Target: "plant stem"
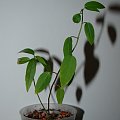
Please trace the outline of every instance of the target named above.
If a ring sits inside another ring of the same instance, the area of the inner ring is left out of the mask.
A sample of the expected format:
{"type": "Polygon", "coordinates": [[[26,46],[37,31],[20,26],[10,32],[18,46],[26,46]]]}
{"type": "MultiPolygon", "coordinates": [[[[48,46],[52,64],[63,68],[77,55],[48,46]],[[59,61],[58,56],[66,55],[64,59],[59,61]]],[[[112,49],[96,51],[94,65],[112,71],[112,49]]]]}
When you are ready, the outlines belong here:
{"type": "Polygon", "coordinates": [[[75,36],[71,36],[72,38],[76,38],[77,40],[77,37],[75,36]]]}
{"type": "MultiPolygon", "coordinates": [[[[47,111],[44,106],[42,102],[38,93],[36,94],[40,103],[45,111],[47,111]]],[[[33,81],[34,87],[35,89],[36,84],[34,78],[33,81]]],[[[35,54],[34,57],[36,60],[35,54]]]]}
{"type": "MultiPolygon", "coordinates": [[[[80,27],[80,31],[79,29],[78,36],[77,37],[73,36],[70,36],[76,38],[77,40],[75,45],[72,50],[72,53],[74,51],[78,43],[80,35],[84,21],[83,23],[83,10],[85,9],[82,9],[80,13],[82,14],[81,22],[80,27]]],[[[48,98],[48,112],[49,114],[50,104],[50,98],[52,91],[54,85],[58,77],[60,70],[60,68],[56,74],[55,78],[51,86],[48,98]]]]}
{"type": "Polygon", "coordinates": [[[56,72],[52,72],[52,73],[57,74],[56,72]]]}
{"type": "Polygon", "coordinates": [[[80,13],[81,13],[82,17],[81,15],[81,21],[80,28],[78,34],[77,38],[76,36],[77,40],[76,43],[72,50],[72,53],[74,51],[78,43],[80,36],[80,35],[82,28],[84,22],[83,21],[83,10],[85,9],[82,9],[80,13]]]}
{"type": "Polygon", "coordinates": [[[50,106],[49,108],[50,104],[50,98],[53,87],[58,77],[60,70],[61,69],[59,69],[53,82],[51,86],[48,98],[48,114],[49,112],[50,106]]]}
{"type": "MultiPolygon", "coordinates": [[[[40,98],[39,94],[37,94],[38,99],[44,110],[46,110],[40,98]]],[[[33,80],[34,86],[35,88],[35,80],[33,80]]]]}

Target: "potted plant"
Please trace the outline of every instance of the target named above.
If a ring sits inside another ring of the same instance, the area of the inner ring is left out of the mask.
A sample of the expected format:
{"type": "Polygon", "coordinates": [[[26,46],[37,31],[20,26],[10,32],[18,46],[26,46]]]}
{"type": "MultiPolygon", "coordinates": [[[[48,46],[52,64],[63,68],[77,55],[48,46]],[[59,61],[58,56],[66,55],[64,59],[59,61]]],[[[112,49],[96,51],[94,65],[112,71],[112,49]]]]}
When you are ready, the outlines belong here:
{"type": "Polygon", "coordinates": [[[77,62],[75,57],[73,54],[73,53],[75,50],[79,40],[81,31],[84,25],[85,36],[86,35],[88,42],[92,45],[94,42],[94,35],[95,37],[94,29],[93,25],[89,22],[84,21],[84,11],[87,10],[91,11],[95,11],[99,12],[99,8],[100,9],[106,8],[102,4],[96,1],[91,1],[86,3],[85,2],[84,8],[80,10],[81,11],[74,15],[73,16],[73,22],[76,24],[80,24],[80,28],[77,36],[71,36],[65,39],[64,46],[63,44],[63,49],[64,57],[61,65],[58,71],[56,72],[52,71],[49,63],[44,57],[36,55],[35,51],[33,49],[27,48],[20,51],[19,53],[24,53],[31,54],[32,56],[32,58],[27,57],[23,57],[19,58],[18,59],[17,63],[20,64],[28,63],[27,65],[25,77],[26,88],[27,92],[28,92],[32,84],[33,83],[35,90],[35,92],[37,96],[40,103],[41,104],[39,104],[28,106],[20,110],[20,112],[22,120],[30,120],[34,119],[45,120],[71,120],[75,119],[76,115],[76,109],[68,105],[66,105],[62,104],[63,99],[65,94],[64,90],[72,80],[76,70],[77,62]],[[60,83],[56,92],[56,96],[58,103],[59,104],[50,103],[50,99],[53,87],[55,84],[59,76],[60,78],[60,83]],[[39,93],[46,89],[49,85],[50,87],[50,89],[48,97],[48,103],[43,103],[40,98],[39,93]],[[36,81],[35,79],[36,69],[37,63],[38,63],[42,64],[44,68],[44,72],[42,73],[40,73],[40,75],[36,81]],[[52,74],[55,74],[55,77],[53,81],[52,82],[51,87],[50,85],[52,74]],[[72,40],[76,38],[76,42],[74,46],[72,44],[72,40]]]}

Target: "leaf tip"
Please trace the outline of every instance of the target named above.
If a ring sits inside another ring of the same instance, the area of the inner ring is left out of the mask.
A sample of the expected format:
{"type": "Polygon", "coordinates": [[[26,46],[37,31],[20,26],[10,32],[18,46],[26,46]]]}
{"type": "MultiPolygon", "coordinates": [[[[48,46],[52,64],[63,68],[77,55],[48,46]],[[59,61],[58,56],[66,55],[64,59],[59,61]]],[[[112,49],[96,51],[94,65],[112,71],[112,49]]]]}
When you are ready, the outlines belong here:
{"type": "Polygon", "coordinates": [[[26,87],[26,91],[28,92],[29,90],[30,89],[26,87]]]}

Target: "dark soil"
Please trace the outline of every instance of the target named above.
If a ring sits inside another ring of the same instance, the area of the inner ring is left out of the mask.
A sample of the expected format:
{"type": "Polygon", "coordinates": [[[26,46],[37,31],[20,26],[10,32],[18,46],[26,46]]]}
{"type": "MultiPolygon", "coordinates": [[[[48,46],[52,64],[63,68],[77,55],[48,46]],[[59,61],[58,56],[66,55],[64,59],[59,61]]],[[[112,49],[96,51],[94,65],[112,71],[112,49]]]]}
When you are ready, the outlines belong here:
{"type": "Polygon", "coordinates": [[[34,110],[34,111],[29,113],[26,115],[25,116],[29,118],[37,119],[42,120],[61,120],[63,118],[69,117],[73,115],[69,112],[58,110],[50,110],[50,114],[47,114],[46,111],[42,110],[34,110]]]}

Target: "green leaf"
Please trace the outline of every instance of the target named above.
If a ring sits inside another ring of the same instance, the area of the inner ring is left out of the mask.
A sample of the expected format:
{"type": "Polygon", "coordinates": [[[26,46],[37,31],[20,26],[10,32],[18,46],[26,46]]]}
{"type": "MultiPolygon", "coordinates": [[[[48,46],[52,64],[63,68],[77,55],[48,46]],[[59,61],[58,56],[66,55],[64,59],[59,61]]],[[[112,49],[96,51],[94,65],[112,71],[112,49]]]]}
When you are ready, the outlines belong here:
{"type": "Polygon", "coordinates": [[[38,56],[36,56],[36,58],[45,68],[47,65],[47,60],[45,60],[45,58],[38,56]]]}
{"type": "Polygon", "coordinates": [[[52,57],[49,57],[48,61],[47,59],[47,64],[44,68],[44,72],[51,72],[52,74],[53,70],[53,61],[52,57]]]}
{"type": "Polygon", "coordinates": [[[60,68],[60,78],[61,86],[64,87],[65,86],[69,83],[73,76],[75,72],[76,66],[76,58],[73,56],[67,55],[69,56],[65,56],[60,68]]]}
{"type": "Polygon", "coordinates": [[[35,87],[35,93],[38,94],[39,93],[46,88],[49,84],[51,80],[51,73],[49,72],[46,72],[42,73],[39,77],[35,87]]]}
{"type": "Polygon", "coordinates": [[[30,49],[31,48],[27,48],[25,49],[20,51],[19,53],[26,53],[34,55],[34,50],[30,49]]]}
{"type": "Polygon", "coordinates": [[[104,5],[96,1],[89,1],[91,2],[87,2],[84,7],[88,10],[95,11],[99,12],[99,9],[104,9],[105,8],[104,5]]]}
{"type": "Polygon", "coordinates": [[[63,49],[64,55],[64,56],[71,55],[72,55],[72,39],[73,38],[69,37],[65,40],[63,49]]]}
{"type": "Polygon", "coordinates": [[[86,8],[88,10],[92,11],[101,12],[96,8],[88,8],[90,9],[86,8]]]}
{"type": "Polygon", "coordinates": [[[27,66],[25,78],[26,84],[26,88],[27,92],[28,92],[32,82],[34,79],[35,74],[36,70],[36,60],[34,58],[30,60],[27,66]]]}
{"type": "Polygon", "coordinates": [[[30,59],[27,57],[21,57],[23,58],[18,58],[17,64],[23,64],[29,61],[30,59]]]}
{"type": "Polygon", "coordinates": [[[62,103],[64,96],[64,89],[60,88],[56,91],[56,96],[58,103],[58,104],[62,104],[62,103]]]}
{"type": "Polygon", "coordinates": [[[76,13],[73,17],[73,22],[75,23],[79,23],[81,20],[81,16],[79,12],[77,15],[76,13]]]}
{"type": "Polygon", "coordinates": [[[94,33],[94,29],[92,24],[87,22],[87,24],[86,22],[84,28],[87,39],[91,45],[94,43],[94,37],[95,37],[94,33]]]}

